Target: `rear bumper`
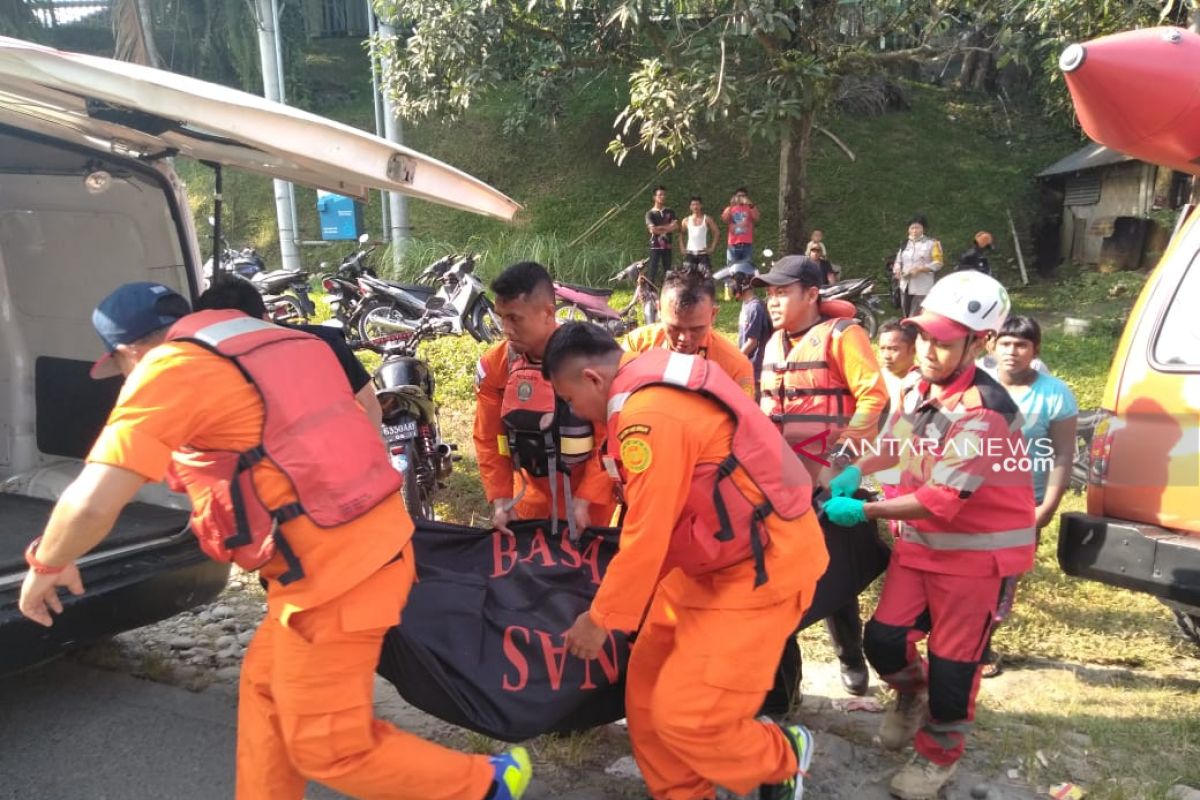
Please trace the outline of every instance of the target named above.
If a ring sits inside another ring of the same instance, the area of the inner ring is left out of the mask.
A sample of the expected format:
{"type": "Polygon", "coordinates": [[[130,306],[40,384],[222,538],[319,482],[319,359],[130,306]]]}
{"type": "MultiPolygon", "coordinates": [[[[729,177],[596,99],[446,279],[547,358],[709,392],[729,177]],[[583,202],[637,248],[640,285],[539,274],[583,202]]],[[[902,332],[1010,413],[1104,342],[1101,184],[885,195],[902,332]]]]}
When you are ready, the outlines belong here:
{"type": "Polygon", "coordinates": [[[1058,552],[1059,564],[1066,574],[1149,594],[1171,603],[1200,608],[1200,538],[1187,536],[1155,526],[1077,513],[1062,514],[1058,552]]]}
{"type": "Polygon", "coordinates": [[[174,542],[85,567],[81,573],[86,592],[78,598],[63,592],[64,613],[55,617],[53,626],[45,628],[23,617],[18,610],[19,586],[0,591],[0,674],[18,670],[46,660],[65,650],[168,618],[180,612],[215,599],[226,584],[231,566],[210,560],[198,548],[193,537],[189,535],[174,542]]]}

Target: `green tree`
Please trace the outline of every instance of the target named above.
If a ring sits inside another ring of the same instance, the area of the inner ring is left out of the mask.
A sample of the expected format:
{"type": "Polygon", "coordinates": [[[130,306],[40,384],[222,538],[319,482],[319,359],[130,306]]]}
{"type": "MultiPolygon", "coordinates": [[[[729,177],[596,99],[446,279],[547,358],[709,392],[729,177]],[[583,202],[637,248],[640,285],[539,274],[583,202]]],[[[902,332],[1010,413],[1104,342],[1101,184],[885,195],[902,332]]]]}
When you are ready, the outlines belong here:
{"type": "Polygon", "coordinates": [[[779,145],[779,244],[786,251],[798,251],[806,241],[807,167],[817,120],[826,113],[844,80],[881,71],[893,64],[930,57],[957,47],[947,0],[554,0],[375,0],[381,18],[395,21],[399,36],[375,42],[388,66],[383,79],[400,115],[412,120],[460,115],[473,101],[506,85],[519,87],[509,108],[506,129],[521,129],[536,122],[558,122],[564,113],[566,93],[584,77],[607,71],[628,85],[623,107],[615,118],[617,134],[607,149],[620,162],[633,148],[649,151],[667,163],[711,149],[716,134],[746,141],[759,137],[779,145]]]}

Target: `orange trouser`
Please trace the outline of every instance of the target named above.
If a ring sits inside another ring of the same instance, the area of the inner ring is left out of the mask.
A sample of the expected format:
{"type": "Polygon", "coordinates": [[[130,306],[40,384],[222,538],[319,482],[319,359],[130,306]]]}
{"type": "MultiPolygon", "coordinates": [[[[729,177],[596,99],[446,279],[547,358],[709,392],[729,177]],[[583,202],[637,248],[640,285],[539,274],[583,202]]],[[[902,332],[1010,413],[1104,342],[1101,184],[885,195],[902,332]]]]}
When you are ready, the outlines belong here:
{"type": "Polygon", "coordinates": [[[654,800],[706,800],[714,798],[717,784],[737,794],[747,794],[761,784],[779,782],[796,772],[797,764],[793,749],[778,726],[755,720],[772,680],[786,640],[796,630],[809,599],[798,595],[794,601],[752,609],[678,608],[659,589],[633,647],[627,672],[626,709],[632,749],[654,800]]]}
{"type": "Polygon", "coordinates": [[[492,783],[492,769],[486,757],[466,755],[428,742],[372,717],[374,676],[385,631],[398,622],[414,577],[411,545],[403,556],[336,600],[291,616],[286,626],[271,618],[263,621],[248,649],[241,672],[237,746],[237,800],[302,800],[307,780],[314,780],[355,798],[409,800],[482,800],[492,783]]]}

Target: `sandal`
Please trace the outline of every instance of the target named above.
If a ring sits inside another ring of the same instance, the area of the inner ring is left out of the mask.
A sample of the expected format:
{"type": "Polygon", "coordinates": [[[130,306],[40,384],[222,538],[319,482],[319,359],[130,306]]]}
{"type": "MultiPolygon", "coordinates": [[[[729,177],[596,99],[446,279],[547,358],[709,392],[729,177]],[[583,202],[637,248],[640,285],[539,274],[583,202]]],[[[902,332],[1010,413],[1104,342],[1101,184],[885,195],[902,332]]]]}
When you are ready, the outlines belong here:
{"type": "Polygon", "coordinates": [[[982,663],[981,678],[987,679],[996,677],[1004,671],[1001,662],[1001,655],[989,648],[985,654],[982,663]]]}

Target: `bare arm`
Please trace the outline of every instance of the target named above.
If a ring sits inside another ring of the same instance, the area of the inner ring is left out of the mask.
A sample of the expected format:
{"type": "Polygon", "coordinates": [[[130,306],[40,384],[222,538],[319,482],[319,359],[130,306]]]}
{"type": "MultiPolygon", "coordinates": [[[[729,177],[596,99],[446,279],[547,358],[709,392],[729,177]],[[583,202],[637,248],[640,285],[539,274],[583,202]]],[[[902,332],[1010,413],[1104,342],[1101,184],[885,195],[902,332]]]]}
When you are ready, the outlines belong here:
{"type": "Polygon", "coordinates": [[[713,252],[720,235],[719,229],[712,217],[706,215],[705,219],[708,227],[711,234],[711,238],[706,252],[711,255],[713,252]]]}
{"type": "Polygon", "coordinates": [[[90,462],[64,492],[55,506],[43,534],[37,556],[40,562],[52,565],[66,565],[90,551],[108,535],[121,511],[133,498],[146,480],[143,476],[124,468],[90,462]]]}
{"type": "Polygon", "coordinates": [[[374,426],[378,428],[382,426],[382,410],[375,393],[373,384],[368,383],[355,394],[357,400],[364,410],[374,426]]]}
{"type": "Polygon", "coordinates": [[[122,510],[146,481],[143,476],[120,467],[91,462],[64,492],[55,506],[34,556],[42,565],[62,568],[54,572],[40,574],[30,568],[22,585],[19,601],[20,612],[36,623],[48,627],[54,624],[50,612],[63,613],[63,605],[58,595],[58,587],[65,587],[74,595],[84,594],[84,588],[79,571],[74,562],[95,547],[108,535],[122,510]]]}
{"type": "Polygon", "coordinates": [[[1040,530],[1051,522],[1068,487],[1075,455],[1076,441],[1077,415],[1068,418],[1054,421],[1050,424],[1049,434],[1054,452],[1054,466],[1048,477],[1044,498],[1036,511],[1036,525],[1040,530]]]}

